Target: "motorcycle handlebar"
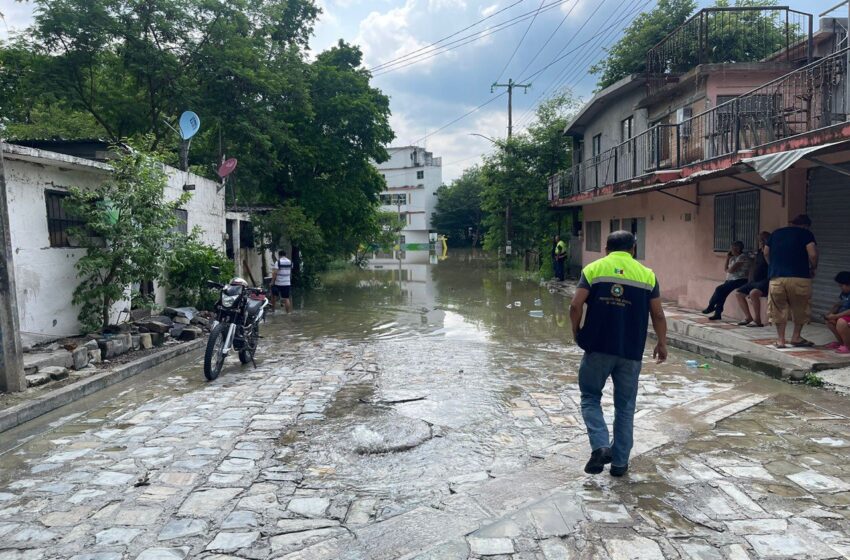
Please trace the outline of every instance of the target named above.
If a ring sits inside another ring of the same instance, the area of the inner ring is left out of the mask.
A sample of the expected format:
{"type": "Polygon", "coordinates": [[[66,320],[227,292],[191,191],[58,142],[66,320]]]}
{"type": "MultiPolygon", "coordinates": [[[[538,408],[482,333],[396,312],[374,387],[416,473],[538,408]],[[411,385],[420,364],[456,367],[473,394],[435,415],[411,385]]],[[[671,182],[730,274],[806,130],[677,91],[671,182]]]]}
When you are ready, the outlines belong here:
{"type": "Polygon", "coordinates": [[[220,289],[224,287],[224,285],[220,283],[209,280],[207,282],[207,287],[210,288],[220,289]]]}

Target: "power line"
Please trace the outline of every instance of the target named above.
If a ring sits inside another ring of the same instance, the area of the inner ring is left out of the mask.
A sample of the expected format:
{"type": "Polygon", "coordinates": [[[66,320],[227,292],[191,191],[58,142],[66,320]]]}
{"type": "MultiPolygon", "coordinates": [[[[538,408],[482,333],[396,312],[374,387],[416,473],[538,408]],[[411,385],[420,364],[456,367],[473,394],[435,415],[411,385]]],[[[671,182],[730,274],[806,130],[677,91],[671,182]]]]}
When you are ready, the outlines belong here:
{"type": "MultiPolygon", "coordinates": [[[[373,72],[373,76],[377,76],[412,65],[456,49],[514,26],[533,17],[536,11],[531,11],[498,24],[491,28],[470,34],[423,53],[412,56],[406,55],[385,63],[379,67],[375,67],[369,70],[373,72]]],[[[570,0],[557,0],[542,7],[541,13],[552,10],[570,0]]]]}
{"type": "Polygon", "coordinates": [[[531,20],[520,40],[516,46],[513,52],[506,63],[504,67],[494,82],[498,82],[500,80],[514,58],[519,49],[523,43],[545,2],[545,0],[541,0],[540,4],[537,10],[531,20]]]}
{"type": "Polygon", "coordinates": [[[471,24],[470,25],[425,46],[405,54],[395,59],[383,63],[369,69],[370,72],[397,61],[411,56],[424,50],[426,50],[462,33],[480,24],[489,19],[493,18],[499,14],[509,10],[526,0],[518,0],[512,4],[471,24]]]}
{"type": "Polygon", "coordinates": [[[548,45],[557,32],[563,25],[581,0],[575,0],[573,5],[559,23],[533,57],[517,75],[523,75],[526,71],[548,45]]]}
{"type": "Polygon", "coordinates": [[[457,118],[439,128],[412,142],[414,145],[419,143],[445,129],[459,121],[476,112],[507,94],[508,92],[504,91],[457,118]]]}

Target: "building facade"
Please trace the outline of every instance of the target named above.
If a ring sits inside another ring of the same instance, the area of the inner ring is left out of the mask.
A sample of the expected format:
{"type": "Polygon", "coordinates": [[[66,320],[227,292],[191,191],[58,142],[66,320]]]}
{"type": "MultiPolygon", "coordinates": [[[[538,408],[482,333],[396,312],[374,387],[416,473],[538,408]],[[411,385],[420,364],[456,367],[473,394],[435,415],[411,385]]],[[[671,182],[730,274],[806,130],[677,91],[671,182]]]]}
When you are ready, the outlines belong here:
{"type": "MultiPolygon", "coordinates": [[[[838,271],[850,269],[850,237],[841,217],[850,215],[850,196],[846,195],[850,162],[850,122],[847,48],[835,50],[845,37],[836,35],[847,23],[826,17],[814,32],[811,16],[783,8],[704,9],[648,53],[646,75],[629,77],[596,94],[564,131],[574,139],[575,166],[549,179],[550,207],[557,212],[574,213],[584,265],[602,256],[607,233],[620,229],[630,230],[638,237],[638,258],[657,272],[664,298],[697,310],[705,306],[715,286],[724,280],[723,264],[732,241],[742,240],[748,251],[756,251],[758,232],[784,227],[795,214],[809,213],[821,252],[821,265],[815,279],[814,316],[819,318],[835,297],[833,278],[838,271]],[[719,48],[731,48],[727,42],[713,45],[710,33],[693,33],[695,28],[710,29],[718,17],[727,30],[740,24],[742,40],[769,43],[746,22],[758,17],[771,22],[781,48],[756,60],[725,60],[712,58],[719,48]],[[677,47],[691,59],[677,59],[677,47]]],[[[731,303],[726,310],[733,317],[739,311],[731,303]]]]}
{"type": "MultiPolygon", "coordinates": [[[[14,258],[16,291],[22,343],[26,346],[82,333],[77,317],[79,309],[71,304],[74,291],[79,282],[74,265],[86,250],[77,246],[68,230],[77,223],[63,209],[62,203],[70,187],[93,188],[108,179],[111,169],[106,162],[25,146],[3,143],[11,239],[14,258]]],[[[219,183],[171,168],[166,168],[168,179],[165,195],[168,200],[174,200],[184,193],[184,184],[194,184],[190,200],[178,211],[178,227],[183,231],[190,231],[197,227],[202,241],[224,251],[225,245],[225,209],[223,189],[219,183]]],[[[132,303],[129,299],[115,304],[112,311],[113,322],[126,317],[132,303]]],[[[153,292],[157,304],[164,305],[166,296],[164,287],[154,285],[153,292]]]]}
{"type": "Polygon", "coordinates": [[[398,251],[409,252],[424,252],[427,262],[427,255],[430,248],[430,235],[433,231],[431,222],[437,201],[436,191],[442,183],[442,160],[423,148],[414,146],[387,148],[390,158],[381,164],[377,164],[377,168],[386,181],[387,189],[381,195],[381,210],[398,214],[404,224],[400,237],[398,251]]]}

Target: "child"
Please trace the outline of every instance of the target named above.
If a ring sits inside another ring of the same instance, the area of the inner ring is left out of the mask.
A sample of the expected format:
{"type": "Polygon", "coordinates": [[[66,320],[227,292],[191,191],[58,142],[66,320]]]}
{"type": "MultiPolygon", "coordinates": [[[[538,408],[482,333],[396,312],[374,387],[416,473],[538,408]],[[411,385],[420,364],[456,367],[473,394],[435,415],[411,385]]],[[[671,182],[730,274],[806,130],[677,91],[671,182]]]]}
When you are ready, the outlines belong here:
{"type": "Polygon", "coordinates": [[[838,302],[833,307],[830,313],[825,315],[826,325],[835,336],[837,341],[827,345],[826,348],[835,349],[838,354],[850,354],[850,271],[842,271],[837,274],[834,281],[839,284],[841,289],[838,302]]]}

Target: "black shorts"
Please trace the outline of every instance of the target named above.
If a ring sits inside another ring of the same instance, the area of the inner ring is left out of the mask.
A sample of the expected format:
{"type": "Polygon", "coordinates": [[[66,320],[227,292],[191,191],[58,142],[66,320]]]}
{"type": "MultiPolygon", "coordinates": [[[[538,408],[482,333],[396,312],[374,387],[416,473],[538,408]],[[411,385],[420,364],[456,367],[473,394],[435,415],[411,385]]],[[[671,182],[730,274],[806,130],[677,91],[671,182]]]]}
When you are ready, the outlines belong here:
{"type": "Polygon", "coordinates": [[[765,279],[766,280],[759,281],[749,282],[737,289],[737,292],[747,295],[754,290],[759,290],[763,295],[767,296],[769,288],[769,280],[765,279]]]}
{"type": "Polygon", "coordinates": [[[281,286],[273,285],[272,288],[272,294],[286,299],[290,298],[290,292],[291,286],[281,286]]]}

